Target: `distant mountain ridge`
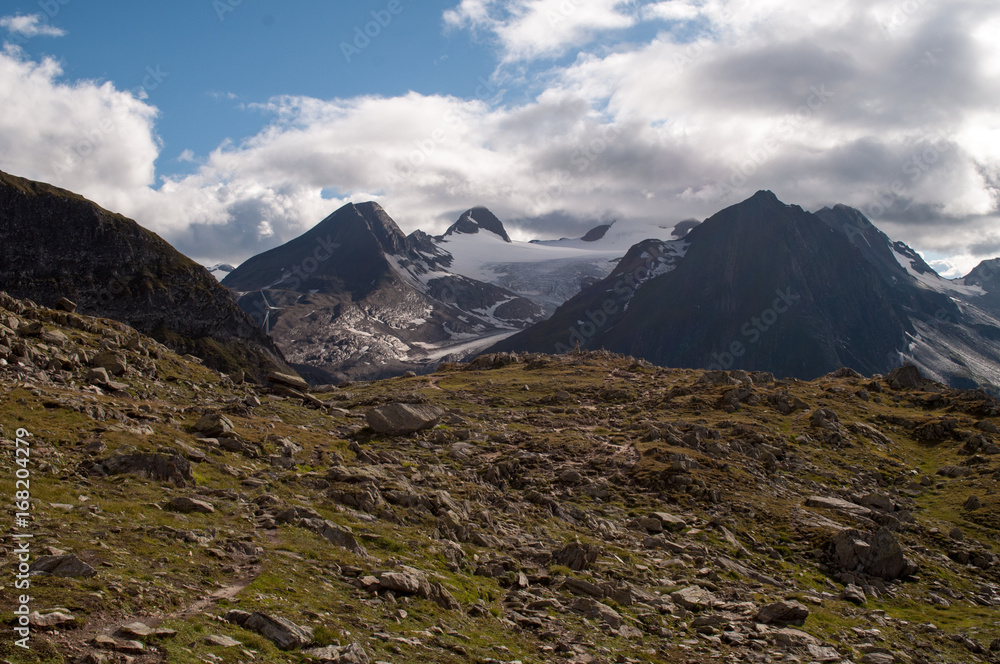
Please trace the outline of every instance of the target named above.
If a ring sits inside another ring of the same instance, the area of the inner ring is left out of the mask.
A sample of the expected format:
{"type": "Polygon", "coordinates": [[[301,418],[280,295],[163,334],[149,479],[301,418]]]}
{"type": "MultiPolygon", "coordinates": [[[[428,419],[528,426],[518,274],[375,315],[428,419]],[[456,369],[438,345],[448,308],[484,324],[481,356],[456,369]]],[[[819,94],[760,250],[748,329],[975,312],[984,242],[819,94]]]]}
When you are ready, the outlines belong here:
{"type": "Polygon", "coordinates": [[[230,293],[205,268],[188,259],[155,234],[126,217],[107,211],[76,193],[0,172],[0,290],[51,307],[63,296],[77,303],[80,313],[122,321],[178,351],[202,357],[209,366],[227,372],[243,370],[262,381],[269,370],[290,371],[277,347],[238,306],[230,293]]]}
{"type": "MultiPolygon", "coordinates": [[[[453,258],[435,243],[435,239],[418,230],[407,237],[377,202],[345,205],[298,238],[247,260],[221,282],[240,296],[240,305],[262,321],[266,299],[274,309],[270,317],[272,335],[297,368],[318,381],[387,377],[408,370],[430,371],[443,357],[461,357],[495,336],[509,334],[543,319],[541,306],[506,289],[448,271],[453,258]]],[[[454,234],[468,234],[474,222],[467,213],[454,234]]],[[[475,217],[492,227],[488,215],[479,211],[475,217]]]]}
{"type": "MultiPolygon", "coordinates": [[[[906,362],[915,363],[928,375],[957,386],[1000,385],[1000,326],[996,310],[981,292],[963,282],[941,279],[914,251],[902,243],[894,243],[859,212],[843,205],[810,214],[798,206],[782,204],[772,192],[762,191],[747,200],[723,210],[691,230],[684,238],[687,248],[672,268],[630,287],[618,270],[565,303],[550,319],[496,344],[490,351],[564,352],[579,345],[582,349],[606,349],[643,358],[662,366],[773,371],[779,375],[811,379],[846,365],[864,374],[884,373],[906,362]]],[[[662,251],[665,242],[645,249],[662,251]]]]}

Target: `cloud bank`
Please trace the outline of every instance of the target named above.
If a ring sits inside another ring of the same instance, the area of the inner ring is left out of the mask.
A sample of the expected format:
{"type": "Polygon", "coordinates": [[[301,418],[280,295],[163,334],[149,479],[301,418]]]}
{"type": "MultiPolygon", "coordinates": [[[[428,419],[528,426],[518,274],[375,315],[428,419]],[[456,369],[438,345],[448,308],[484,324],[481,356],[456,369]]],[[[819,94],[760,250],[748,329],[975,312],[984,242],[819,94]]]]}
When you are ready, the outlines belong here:
{"type": "Polygon", "coordinates": [[[840,202],[860,208],[890,235],[926,252],[953,275],[1000,253],[1000,43],[1000,5],[982,0],[948,2],[828,0],[730,2],[723,0],[649,2],[521,0],[463,0],[441,18],[447,29],[472,31],[495,44],[498,66],[494,81],[544,81],[528,103],[504,104],[502,87],[489,100],[418,94],[328,99],[277,97],[254,106],[269,124],[244,142],[223,144],[206,156],[185,152],[184,160],[200,165],[192,175],[156,180],[156,108],[106,82],[65,81],[55,61],[32,62],[10,47],[0,59],[0,168],[76,190],[141,221],[197,260],[236,262],[292,238],[347,201],[378,200],[406,230],[440,231],[468,206],[484,203],[527,236],[580,235],[596,222],[614,218],[656,227],[707,216],[764,188],[809,210],[840,202]]]}

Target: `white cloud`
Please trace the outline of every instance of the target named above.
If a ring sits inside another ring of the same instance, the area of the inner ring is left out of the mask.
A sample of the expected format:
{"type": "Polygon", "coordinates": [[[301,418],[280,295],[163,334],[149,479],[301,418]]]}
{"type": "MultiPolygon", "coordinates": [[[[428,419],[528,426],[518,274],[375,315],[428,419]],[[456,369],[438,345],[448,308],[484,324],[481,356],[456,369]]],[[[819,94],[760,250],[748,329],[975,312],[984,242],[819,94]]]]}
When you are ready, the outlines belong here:
{"type": "Polygon", "coordinates": [[[225,143],[206,156],[184,151],[180,159],[197,164],[195,173],[171,178],[154,190],[154,163],[160,151],[154,128],[156,109],[108,84],[63,81],[55,61],[33,63],[9,51],[0,58],[0,168],[72,188],[140,221],[198,260],[236,262],[294,237],[348,201],[379,200],[405,230],[440,231],[468,206],[485,203],[524,235],[550,237],[585,231],[586,223],[607,217],[668,226],[686,218],[704,218],[764,187],[808,209],[841,202],[861,208],[887,233],[933,255],[943,269],[960,270],[1000,251],[997,235],[1000,180],[1000,90],[993,84],[1000,48],[977,27],[997,24],[1000,7],[984,0],[957,0],[943,7],[927,2],[900,19],[891,0],[777,1],[674,0],[651,3],[594,2],[587,14],[582,3],[563,29],[542,30],[549,2],[518,0],[505,14],[496,0],[465,0],[446,17],[451,24],[489,31],[500,39],[508,58],[556,52],[585,43],[600,31],[646,17],[663,32],[642,42],[601,41],[608,48],[582,54],[571,64],[542,72],[546,86],[531,103],[501,105],[438,95],[371,96],[329,100],[279,96],[253,108],[271,117],[271,124],[241,143],[225,143]],[[57,164],[87,139],[95,144],[77,168],[62,171],[57,164]],[[93,134],[107,116],[117,118],[113,131],[93,134]],[[674,34],[677,20],[690,22],[692,33],[674,34]]]}
{"type": "Polygon", "coordinates": [[[40,36],[61,37],[67,35],[66,31],[48,24],[48,17],[43,14],[33,14],[29,15],[17,15],[0,17],[0,27],[7,29],[10,34],[29,38],[40,36]]]}
{"type": "Polygon", "coordinates": [[[634,3],[627,0],[517,0],[510,2],[495,0],[463,0],[458,6],[444,13],[446,26],[493,32],[503,49],[505,62],[558,56],[575,47],[580,47],[592,41],[597,34],[610,30],[620,30],[635,25],[636,19],[628,7],[634,3]]]}
{"type": "Polygon", "coordinates": [[[154,165],[159,149],[153,126],[157,111],[132,95],[118,90],[112,84],[87,81],[66,82],[62,80],[62,69],[55,60],[47,58],[39,62],[28,61],[16,48],[8,47],[0,56],[0,161],[0,167],[26,177],[45,180],[98,198],[107,207],[126,206],[137,192],[154,183],[154,165]]]}

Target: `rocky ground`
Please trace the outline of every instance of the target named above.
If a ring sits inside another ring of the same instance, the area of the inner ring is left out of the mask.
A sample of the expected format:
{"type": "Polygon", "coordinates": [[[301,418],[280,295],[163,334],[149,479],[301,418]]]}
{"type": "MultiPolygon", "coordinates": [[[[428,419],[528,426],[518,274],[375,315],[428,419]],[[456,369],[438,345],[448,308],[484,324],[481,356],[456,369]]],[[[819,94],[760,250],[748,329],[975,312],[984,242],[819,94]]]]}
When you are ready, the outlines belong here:
{"type": "Polygon", "coordinates": [[[984,393],[947,389],[904,368],[883,379],[842,371],[814,381],[776,380],[770,374],[671,370],[600,352],[564,356],[494,355],[424,376],[310,389],[292,378],[274,375],[268,387],[236,382],[123,326],[0,296],[0,491],[13,502],[18,429],[30,432],[30,527],[3,526],[0,660],[12,662],[575,662],[854,662],[863,664],[1000,661],[1000,498],[1000,403],[984,393]],[[16,533],[31,531],[31,649],[14,646],[16,533]]]}

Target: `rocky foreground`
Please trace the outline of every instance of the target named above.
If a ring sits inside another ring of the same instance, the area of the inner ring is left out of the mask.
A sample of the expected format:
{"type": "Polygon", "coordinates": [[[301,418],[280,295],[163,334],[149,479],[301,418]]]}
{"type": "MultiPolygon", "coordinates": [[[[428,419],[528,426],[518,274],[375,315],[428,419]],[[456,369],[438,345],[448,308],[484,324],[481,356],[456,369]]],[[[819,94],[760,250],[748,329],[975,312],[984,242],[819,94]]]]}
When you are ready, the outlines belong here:
{"type": "Polygon", "coordinates": [[[118,323],[40,307],[0,295],[0,425],[3,501],[14,497],[18,430],[30,432],[30,524],[3,529],[3,569],[17,570],[17,533],[31,532],[30,650],[14,645],[19,606],[14,573],[0,579],[0,660],[15,662],[575,662],[853,662],[866,664],[1000,661],[1000,497],[1000,403],[983,392],[953,390],[924,380],[911,367],[868,379],[846,369],[811,382],[775,379],[771,374],[660,369],[634,359],[598,352],[561,356],[495,354],[430,375],[312,389],[288,376],[272,375],[269,387],[239,383],[118,323]]]}

